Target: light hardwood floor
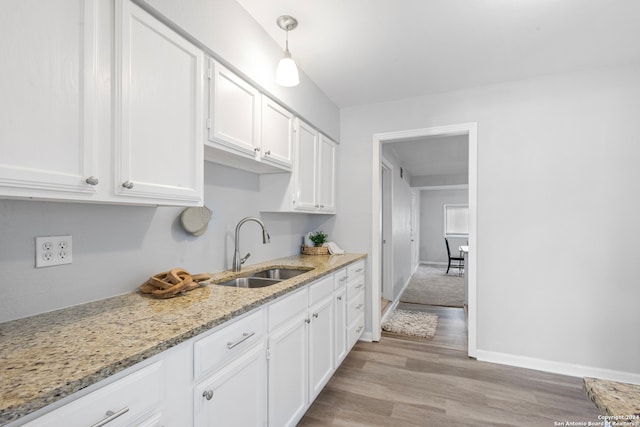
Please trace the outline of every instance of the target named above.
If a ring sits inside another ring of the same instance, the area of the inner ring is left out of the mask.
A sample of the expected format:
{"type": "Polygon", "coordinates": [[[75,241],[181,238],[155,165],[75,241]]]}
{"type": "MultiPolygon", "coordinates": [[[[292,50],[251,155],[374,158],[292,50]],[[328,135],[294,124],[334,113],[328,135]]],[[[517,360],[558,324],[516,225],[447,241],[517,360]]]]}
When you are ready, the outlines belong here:
{"type": "Polygon", "coordinates": [[[400,303],[399,308],[431,312],[439,315],[439,322],[435,339],[428,341],[423,339],[385,333],[379,343],[358,343],[300,422],[301,426],[555,426],[554,422],[581,421],[598,421],[598,411],[582,391],[582,379],[476,361],[466,356],[466,333],[463,309],[400,303]]]}

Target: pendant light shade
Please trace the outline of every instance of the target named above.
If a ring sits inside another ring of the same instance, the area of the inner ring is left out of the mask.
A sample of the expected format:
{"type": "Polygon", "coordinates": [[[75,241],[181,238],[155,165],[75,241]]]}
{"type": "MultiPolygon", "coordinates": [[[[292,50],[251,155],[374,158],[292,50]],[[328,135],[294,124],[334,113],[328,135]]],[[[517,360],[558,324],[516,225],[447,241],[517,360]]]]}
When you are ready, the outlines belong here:
{"type": "Polygon", "coordinates": [[[276,84],[286,87],[291,87],[299,85],[299,75],[297,67],[291,56],[288,46],[288,32],[296,28],[298,23],[296,19],[287,15],[283,15],[278,18],[277,21],[278,26],[286,31],[286,46],[283,58],[279,62],[276,72],[276,84]]]}

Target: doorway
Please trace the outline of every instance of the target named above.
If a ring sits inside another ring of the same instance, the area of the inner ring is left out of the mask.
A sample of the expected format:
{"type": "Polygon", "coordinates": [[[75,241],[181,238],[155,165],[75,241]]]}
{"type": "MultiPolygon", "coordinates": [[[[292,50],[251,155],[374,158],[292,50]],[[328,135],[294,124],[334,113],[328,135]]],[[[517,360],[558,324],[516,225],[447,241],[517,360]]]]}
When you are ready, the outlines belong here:
{"type": "Polygon", "coordinates": [[[471,358],[476,356],[477,345],[476,316],[477,311],[476,300],[476,281],[477,235],[476,229],[477,215],[477,123],[465,123],[461,124],[377,134],[373,135],[373,141],[372,213],[373,235],[378,237],[372,240],[371,270],[372,288],[371,302],[372,312],[372,337],[376,342],[381,336],[380,322],[381,320],[379,306],[382,293],[383,265],[384,258],[382,228],[383,211],[382,196],[383,178],[381,148],[383,143],[396,142],[413,142],[426,137],[466,135],[468,139],[468,152],[469,226],[469,253],[466,266],[468,278],[468,354],[471,358]]]}

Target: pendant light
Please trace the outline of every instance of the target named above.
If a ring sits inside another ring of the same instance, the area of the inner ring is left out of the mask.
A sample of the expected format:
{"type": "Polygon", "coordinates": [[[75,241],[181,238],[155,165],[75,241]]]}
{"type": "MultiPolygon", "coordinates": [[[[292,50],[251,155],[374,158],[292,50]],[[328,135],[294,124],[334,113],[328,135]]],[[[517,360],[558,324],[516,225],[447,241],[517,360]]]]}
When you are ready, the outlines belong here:
{"type": "Polygon", "coordinates": [[[299,76],[297,67],[291,56],[288,46],[288,32],[296,28],[298,24],[296,19],[288,15],[284,15],[277,18],[277,25],[286,32],[286,46],[284,56],[279,63],[276,72],[276,83],[281,86],[292,87],[299,84],[299,76]]]}

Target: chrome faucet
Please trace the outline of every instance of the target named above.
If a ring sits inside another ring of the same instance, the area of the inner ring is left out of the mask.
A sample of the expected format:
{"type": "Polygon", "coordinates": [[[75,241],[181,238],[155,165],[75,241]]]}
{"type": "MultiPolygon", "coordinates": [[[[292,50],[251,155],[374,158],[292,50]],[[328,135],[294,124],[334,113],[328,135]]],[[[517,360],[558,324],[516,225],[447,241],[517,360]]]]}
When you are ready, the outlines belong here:
{"type": "Polygon", "coordinates": [[[239,247],[239,232],[241,227],[245,222],[252,221],[256,222],[262,227],[263,244],[266,244],[270,242],[270,237],[267,231],[263,222],[259,218],[253,217],[244,217],[237,225],[235,231],[235,245],[233,261],[233,266],[232,268],[235,273],[241,270],[241,265],[250,257],[250,253],[248,253],[242,258],[240,258],[239,247]]]}

